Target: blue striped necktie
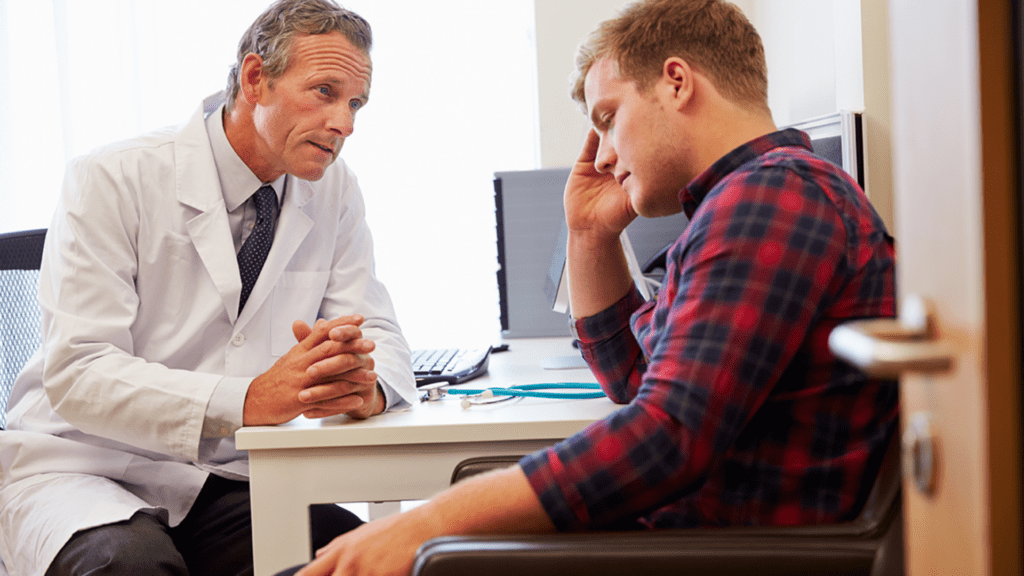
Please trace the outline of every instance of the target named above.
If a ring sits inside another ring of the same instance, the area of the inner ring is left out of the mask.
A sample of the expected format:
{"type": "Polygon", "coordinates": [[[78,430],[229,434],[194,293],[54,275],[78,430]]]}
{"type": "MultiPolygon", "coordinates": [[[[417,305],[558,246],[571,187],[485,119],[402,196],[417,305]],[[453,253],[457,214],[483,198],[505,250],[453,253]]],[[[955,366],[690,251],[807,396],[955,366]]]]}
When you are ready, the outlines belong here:
{"type": "Polygon", "coordinates": [[[242,284],[242,290],[239,305],[240,314],[262,269],[270,249],[273,238],[274,223],[277,213],[277,196],[273,188],[269,185],[263,185],[253,196],[257,213],[256,222],[250,234],[237,255],[242,284]]]}

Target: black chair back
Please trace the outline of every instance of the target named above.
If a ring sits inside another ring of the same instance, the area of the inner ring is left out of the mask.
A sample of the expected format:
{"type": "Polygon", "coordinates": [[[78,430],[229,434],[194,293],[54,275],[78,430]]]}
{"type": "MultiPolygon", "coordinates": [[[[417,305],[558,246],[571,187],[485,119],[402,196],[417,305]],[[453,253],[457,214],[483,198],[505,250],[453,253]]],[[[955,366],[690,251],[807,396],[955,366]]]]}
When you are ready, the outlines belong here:
{"type": "Polygon", "coordinates": [[[0,234],[0,429],[6,428],[7,401],[15,379],[28,359],[40,345],[40,311],[38,301],[38,278],[46,229],[0,234]]]}

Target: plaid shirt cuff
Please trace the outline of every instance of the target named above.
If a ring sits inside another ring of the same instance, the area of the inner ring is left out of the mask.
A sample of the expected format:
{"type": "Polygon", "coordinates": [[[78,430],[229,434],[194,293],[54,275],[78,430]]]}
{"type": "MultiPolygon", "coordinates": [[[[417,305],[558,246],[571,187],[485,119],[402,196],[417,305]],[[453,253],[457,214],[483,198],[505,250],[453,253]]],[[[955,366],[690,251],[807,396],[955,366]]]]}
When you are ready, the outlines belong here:
{"type": "Polygon", "coordinates": [[[595,344],[619,334],[630,325],[632,314],[645,304],[643,298],[634,285],[629,293],[610,307],[594,315],[578,319],[570,317],[569,326],[573,338],[578,341],[582,347],[595,344]]]}

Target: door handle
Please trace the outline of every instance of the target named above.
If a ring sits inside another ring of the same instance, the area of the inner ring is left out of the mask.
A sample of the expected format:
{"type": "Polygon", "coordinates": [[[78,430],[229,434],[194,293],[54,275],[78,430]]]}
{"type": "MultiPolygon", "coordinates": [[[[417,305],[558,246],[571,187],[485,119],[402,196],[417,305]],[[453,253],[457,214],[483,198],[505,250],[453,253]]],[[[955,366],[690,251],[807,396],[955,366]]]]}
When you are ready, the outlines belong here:
{"type": "Polygon", "coordinates": [[[913,294],[905,297],[901,303],[898,318],[891,318],[853,321],[839,325],[831,331],[828,341],[830,350],[837,356],[857,367],[870,376],[891,379],[897,378],[902,372],[937,373],[951,370],[953,363],[953,354],[948,344],[937,336],[933,306],[919,295],[913,294]]]}
{"type": "Polygon", "coordinates": [[[905,478],[912,479],[916,487],[923,495],[930,496],[934,494],[938,476],[938,460],[940,452],[937,445],[937,439],[933,430],[931,414],[924,412],[916,412],[907,416],[907,426],[901,439],[902,449],[902,469],[905,478]]]}

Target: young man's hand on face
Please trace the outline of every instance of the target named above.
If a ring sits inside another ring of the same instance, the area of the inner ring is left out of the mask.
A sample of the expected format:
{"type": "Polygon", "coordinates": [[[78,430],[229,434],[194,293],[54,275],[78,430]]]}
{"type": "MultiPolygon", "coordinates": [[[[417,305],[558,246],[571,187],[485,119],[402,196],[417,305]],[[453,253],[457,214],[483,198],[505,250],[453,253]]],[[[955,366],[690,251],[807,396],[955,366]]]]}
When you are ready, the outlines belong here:
{"type": "Polygon", "coordinates": [[[591,315],[606,308],[624,296],[632,285],[632,280],[620,240],[621,233],[637,215],[626,192],[607,168],[598,165],[601,137],[593,128],[589,133],[580,155],[571,173],[565,189],[564,204],[569,235],[567,247],[570,304],[574,319],[591,315]]]}
{"type": "Polygon", "coordinates": [[[571,173],[565,189],[564,203],[567,223],[570,233],[604,239],[615,239],[636,217],[627,194],[616,181],[612,173],[599,171],[596,163],[601,137],[595,130],[591,129],[571,173]]]}

